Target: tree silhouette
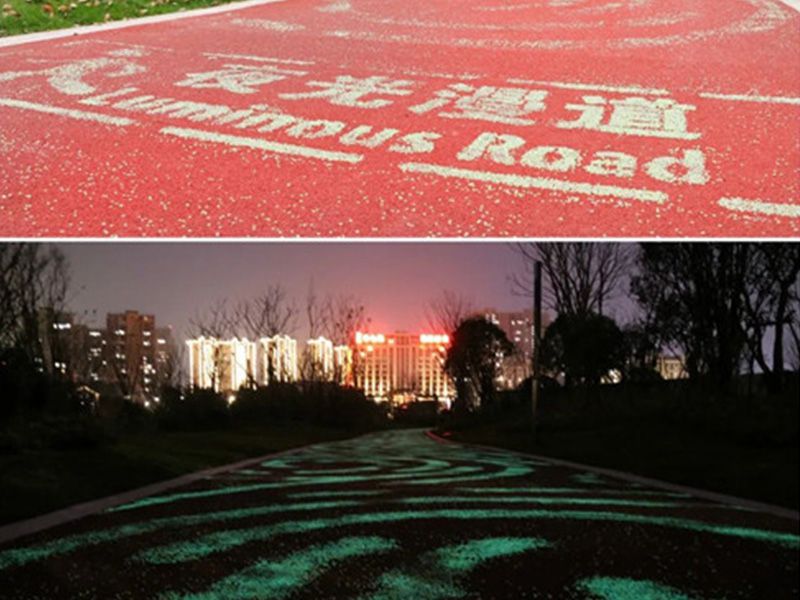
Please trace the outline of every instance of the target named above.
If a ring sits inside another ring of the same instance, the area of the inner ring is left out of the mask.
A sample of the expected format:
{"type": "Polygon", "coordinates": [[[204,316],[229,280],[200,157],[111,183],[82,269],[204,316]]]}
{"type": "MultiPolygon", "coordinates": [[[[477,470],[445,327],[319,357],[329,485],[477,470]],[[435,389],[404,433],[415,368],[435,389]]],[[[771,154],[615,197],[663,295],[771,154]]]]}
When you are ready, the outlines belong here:
{"type": "Polygon", "coordinates": [[[511,278],[512,287],[518,293],[532,296],[533,284],[531,268],[535,261],[541,260],[547,283],[544,293],[546,303],[559,314],[583,314],[596,313],[603,314],[608,302],[618,294],[623,280],[627,277],[632,261],[631,245],[615,243],[576,242],[564,243],[538,242],[527,244],[518,244],[515,248],[525,261],[525,271],[511,278]]]}
{"type": "Polygon", "coordinates": [[[707,380],[722,392],[729,389],[734,376],[738,372],[747,340],[743,325],[746,316],[747,278],[754,245],[742,243],[648,243],[642,245],[639,263],[640,274],[632,279],[632,291],[657,326],[662,339],[667,343],[675,342],[686,356],[686,368],[691,378],[707,380]]]}
{"type": "Polygon", "coordinates": [[[514,352],[514,347],[500,328],[483,318],[476,317],[463,320],[452,334],[444,365],[445,371],[452,377],[456,389],[455,412],[464,412],[479,405],[484,406],[491,405],[495,397],[496,381],[502,359],[514,352]]]}
{"type": "Polygon", "coordinates": [[[613,319],[602,315],[594,314],[575,315],[562,313],[547,329],[542,341],[542,365],[554,374],[563,373],[566,385],[590,385],[597,384],[613,370],[624,370],[627,351],[624,335],[613,319]]]}

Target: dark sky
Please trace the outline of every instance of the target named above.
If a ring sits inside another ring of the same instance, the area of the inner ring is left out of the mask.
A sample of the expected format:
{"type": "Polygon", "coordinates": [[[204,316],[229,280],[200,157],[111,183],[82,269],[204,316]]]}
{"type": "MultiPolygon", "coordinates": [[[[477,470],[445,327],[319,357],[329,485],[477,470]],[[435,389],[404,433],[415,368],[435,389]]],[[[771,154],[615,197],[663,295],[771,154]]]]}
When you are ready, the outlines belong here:
{"type": "MultiPolygon", "coordinates": [[[[509,277],[523,269],[523,262],[510,244],[502,242],[196,242],[113,242],[57,243],[71,263],[72,291],[69,306],[88,324],[104,326],[106,313],[131,309],[156,315],[157,326],[172,325],[178,342],[184,340],[190,317],[222,298],[234,302],[256,296],[271,284],[282,284],[302,310],[311,280],[318,294],[353,294],[362,300],[372,321],[371,331],[420,331],[428,328],[424,310],[429,301],[448,289],[468,297],[476,309],[490,307],[503,311],[529,308],[531,299],[513,294],[509,277]]],[[[606,306],[606,312],[621,324],[631,321],[637,314],[636,304],[622,293],[606,306]]],[[[287,332],[302,341],[307,337],[307,328],[301,315],[296,330],[287,332]]],[[[767,353],[771,357],[772,331],[765,341],[767,353]]]]}
{"type": "MultiPolygon", "coordinates": [[[[74,292],[70,305],[79,313],[90,311],[84,319],[91,323],[103,324],[106,313],[132,309],[155,314],[157,324],[174,326],[179,338],[185,334],[189,317],[221,298],[240,299],[255,296],[269,284],[280,283],[303,305],[310,280],[319,293],[354,294],[363,300],[375,331],[400,329],[413,330],[426,327],[425,304],[447,288],[472,298],[476,307],[492,306],[499,310],[525,308],[529,300],[512,294],[508,276],[521,268],[519,256],[506,243],[332,243],[282,242],[270,243],[190,242],[148,243],[98,242],[94,243],[59,243],[71,263],[74,292]]],[[[303,338],[306,329],[301,321],[295,335],[303,338]]]]}
{"type": "MultiPolygon", "coordinates": [[[[439,243],[367,242],[179,242],[159,243],[97,242],[58,244],[70,260],[74,291],[70,304],[77,313],[89,312],[83,319],[91,324],[103,325],[106,312],[119,312],[129,309],[155,314],[157,324],[174,326],[178,340],[186,333],[189,318],[218,299],[228,298],[232,301],[255,296],[271,283],[281,283],[302,307],[311,280],[319,293],[353,294],[361,298],[371,318],[373,331],[426,329],[425,305],[447,288],[460,293],[471,299],[476,308],[493,307],[499,310],[527,308],[530,300],[512,293],[509,276],[523,268],[521,260],[509,244],[494,242],[439,243]]],[[[302,339],[306,333],[302,318],[294,336],[302,339]]],[[[618,303],[616,312],[625,312],[624,303],[618,303]]]]}

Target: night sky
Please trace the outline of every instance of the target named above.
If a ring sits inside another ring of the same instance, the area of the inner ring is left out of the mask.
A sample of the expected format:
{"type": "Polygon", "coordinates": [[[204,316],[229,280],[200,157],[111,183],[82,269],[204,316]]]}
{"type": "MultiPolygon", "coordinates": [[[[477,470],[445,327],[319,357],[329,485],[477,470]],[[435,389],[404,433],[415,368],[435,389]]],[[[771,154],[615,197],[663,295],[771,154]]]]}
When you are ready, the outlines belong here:
{"type": "MultiPolygon", "coordinates": [[[[311,280],[318,293],[353,294],[362,299],[375,331],[428,329],[424,306],[444,290],[453,290],[470,298],[476,308],[493,307],[499,310],[514,310],[529,307],[530,299],[513,293],[509,277],[523,268],[523,262],[510,244],[497,242],[434,243],[338,242],[176,242],[162,243],[97,242],[57,244],[70,260],[72,276],[72,296],[69,303],[81,320],[89,324],[104,325],[106,312],[121,312],[128,309],[155,314],[157,325],[173,325],[178,342],[187,332],[189,319],[218,299],[227,298],[231,302],[255,296],[271,284],[281,283],[295,299],[302,310],[311,280]]],[[[632,310],[629,303],[620,298],[611,308],[617,319],[627,320],[632,310]]],[[[306,326],[301,313],[297,329],[289,333],[300,339],[306,338],[306,326]]]]}
{"type": "MultiPolygon", "coordinates": [[[[371,319],[373,331],[416,330],[427,328],[424,310],[427,303],[446,289],[458,292],[471,299],[476,308],[493,307],[499,310],[514,310],[528,307],[530,299],[512,293],[509,276],[523,268],[520,257],[508,243],[371,243],[367,242],[321,243],[298,242],[252,243],[211,242],[155,243],[58,243],[71,262],[73,288],[70,305],[84,322],[103,326],[106,312],[120,312],[129,309],[155,314],[157,325],[173,325],[178,341],[186,334],[190,317],[222,297],[234,301],[254,296],[271,284],[280,282],[303,308],[309,284],[312,280],[318,293],[353,294],[361,298],[371,319]]],[[[306,326],[301,315],[296,331],[290,333],[302,340],[306,335],[306,326]]],[[[628,310],[619,302],[614,311],[624,319],[628,310]]]]}

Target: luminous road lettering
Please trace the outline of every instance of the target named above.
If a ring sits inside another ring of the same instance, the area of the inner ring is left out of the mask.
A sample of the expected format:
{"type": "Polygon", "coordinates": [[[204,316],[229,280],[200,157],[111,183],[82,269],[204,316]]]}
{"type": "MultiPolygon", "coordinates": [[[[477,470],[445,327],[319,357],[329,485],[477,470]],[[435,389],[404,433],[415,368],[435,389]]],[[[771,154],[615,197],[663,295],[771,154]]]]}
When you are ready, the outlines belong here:
{"type": "Polygon", "coordinates": [[[0,157],[13,168],[0,172],[0,208],[7,216],[0,231],[3,235],[73,235],[450,236],[797,236],[800,158],[794,127],[800,113],[800,14],[777,0],[455,0],[311,0],[278,2],[210,16],[6,48],[0,50],[0,157]],[[82,156],[80,162],[53,160],[53,156],[82,156]]]}

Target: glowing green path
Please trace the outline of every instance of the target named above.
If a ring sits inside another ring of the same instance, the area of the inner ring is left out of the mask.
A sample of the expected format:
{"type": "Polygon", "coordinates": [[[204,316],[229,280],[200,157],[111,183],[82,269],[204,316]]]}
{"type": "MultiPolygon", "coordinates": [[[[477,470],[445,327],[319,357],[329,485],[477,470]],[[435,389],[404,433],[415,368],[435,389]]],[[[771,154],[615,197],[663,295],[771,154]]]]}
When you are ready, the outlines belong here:
{"type": "Polygon", "coordinates": [[[154,598],[159,600],[268,599],[414,600],[568,598],[572,600],[730,600],[749,598],[800,598],[798,556],[800,537],[797,521],[607,477],[509,453],[433,442],[419,430],[380,432],[350,440],[321,444],[149,497],[0,546],[0,598],[154,598]]]}
{"type": "Polygon", "coordinates": [[[606,577],[596,577],[580,581],[576,588],[589,593],[600,600],[699,600],[683,593],[676,589],[651,581],[642,581],[622,578],[606,577]]]}
{"type": "Polygon", "coordinates": [[[373,593],[368,595],[364,600],[398,600],[404,598],[413,598],[419,600],[443,600],[449,598],[461,598],[468,594],[467,589],[453,582],[463,580],[468,573],[479,566],[488,564],[493,560],[520,554],[525,552],[551,547],[550,542],[536,538],[523,538],[503,537],[481,539],[442,548],[421,557],[415,572],[406,572],[399,570],[393,570],[380,577],[378,589],[373,593]]]}
{"type": "Polygon", "coordinates": [[[324,571],[335,567],[336,563],[352,558],[384,552],[397,547],[396,542],[379,537],[349,537],[327,544],[312,547],[277,561],[263,560],[218,582],[210,589],[201,593],[184,595],[168,594],[165,598],[171,600],[242,600],[256,598],[282,599],[291,594],[324,571]]]}

